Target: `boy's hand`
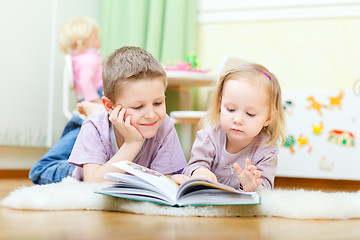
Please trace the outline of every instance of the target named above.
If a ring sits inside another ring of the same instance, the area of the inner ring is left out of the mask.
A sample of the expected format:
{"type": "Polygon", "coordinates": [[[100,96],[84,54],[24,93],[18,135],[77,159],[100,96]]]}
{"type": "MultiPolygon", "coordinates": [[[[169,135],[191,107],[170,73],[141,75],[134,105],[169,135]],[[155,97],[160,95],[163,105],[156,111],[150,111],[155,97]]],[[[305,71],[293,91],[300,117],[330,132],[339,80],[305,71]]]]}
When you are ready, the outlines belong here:
{"type": "Polygon", "coordinates": [[[171,175],[170,178],[172,180],[179,185],[180,185],[184,182],[190,178],[190,177],[187,176],[183,174],[173,174],[175,175],[171,175]]]}
{"type": "Polygon", "coordinates": [[[232,164],[237,174],[239,182],[240,182],[243,187],[243,190],[247,192],[251,192],[256,190],[262,183],[263,180],[259,177],[261,177],[261,172],[257,170],[257,168],[253,165],[251,163],[249,159],[246,160],[246,166],[245,164],[244,170],[236,163],[232,164]]]}
{"type": "Polygon", "coordinates": [[[197,168],[194,172],[193,170],[192,177],[201,177],[209,179],[217,182],[217,179],[214,173],[213,173],[208,169],[204,167],[201,167],[197,168]]]}
{"type": "Polygon", "coordinates": [[[131,124],[131,115],[126,116],[125,118],[126,110],[126,109],[121,107],[119,104],[109,115],[109,119],[117,130],[119,131],[124,138],[125,143],[126,142],[142,142],[144,138],[143,137],[139,131],[132,125],[131,124]]]}

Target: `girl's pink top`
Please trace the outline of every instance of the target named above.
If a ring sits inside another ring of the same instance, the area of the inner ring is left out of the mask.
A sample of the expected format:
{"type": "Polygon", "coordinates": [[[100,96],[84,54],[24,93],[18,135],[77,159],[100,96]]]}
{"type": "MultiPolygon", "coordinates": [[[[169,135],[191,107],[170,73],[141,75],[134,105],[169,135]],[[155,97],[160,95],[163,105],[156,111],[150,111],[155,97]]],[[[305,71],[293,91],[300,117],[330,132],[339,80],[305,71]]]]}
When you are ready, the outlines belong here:
{"type": "Polygon", "coordinates": [[[103,87],[102,74],[102,61],[100,52],[96,49],[87,49],[79,54],[73,51],[72,56],[73,61],[74,81],[74,86],[77,100],[81,100],[92,101],[99,99],[98,90],[103,87]]]}

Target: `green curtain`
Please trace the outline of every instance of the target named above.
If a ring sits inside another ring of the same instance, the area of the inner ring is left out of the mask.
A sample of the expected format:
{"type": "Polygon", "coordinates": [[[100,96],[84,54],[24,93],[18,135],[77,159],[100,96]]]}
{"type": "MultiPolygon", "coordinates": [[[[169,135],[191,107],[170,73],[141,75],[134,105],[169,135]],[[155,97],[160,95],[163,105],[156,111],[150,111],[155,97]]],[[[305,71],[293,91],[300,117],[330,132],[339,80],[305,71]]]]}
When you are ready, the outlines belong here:
{"type": "Polygon", "coordinates": [[[147,50],[163,63],[169,61],[185,61],[185,56],[191,53],[196,53],[197,13],[197,1],[189,0],[103,0],[101,3],[101,18],[100,22],[101,28],[102,50],[103,56],[107,56],[116,49],[127,45],[138,46],[147,50]]]}
{"type": "MultiPolygon", "coordinates": [[[[197,0],[103,0],[101,3],[101,17],[100,21],[102,45],[102,53],[104,57],[108,56],[113,51],[123,46],[135,46],[142,47],[153,55],[162,63],[184,61],[186,56],[190,53],[196,54],[197,28],[197,0]]],[[[179,109],[178,93],[168,90],[166,94],[167,104],[167,113],[179,109]]],[[[197,97],[197,93],[196,89],[192,89],[195,100],[197,97]]]]}
{"type": "MultiPolygon", "coordinates": [[[[197,31],[197,0],[101,0],[101,15],[100,20],[102,47],[101,49],[104,57],[109,56],[114,50],[124,46],[136,46],[141,47],[148,51],[162,63],[184,61],[186,56],[191,53],[196,54],[197,31]]],[[[172,111],[180,109],[179,98],[179,92],[166,90],[166,110],[168,114],[172,111]]],[[[192,91],[195,102],[197,98],[197,91],[194,87],[192,91]]],[[[176,126],[179,136],[179,126],[176,126]]]]}

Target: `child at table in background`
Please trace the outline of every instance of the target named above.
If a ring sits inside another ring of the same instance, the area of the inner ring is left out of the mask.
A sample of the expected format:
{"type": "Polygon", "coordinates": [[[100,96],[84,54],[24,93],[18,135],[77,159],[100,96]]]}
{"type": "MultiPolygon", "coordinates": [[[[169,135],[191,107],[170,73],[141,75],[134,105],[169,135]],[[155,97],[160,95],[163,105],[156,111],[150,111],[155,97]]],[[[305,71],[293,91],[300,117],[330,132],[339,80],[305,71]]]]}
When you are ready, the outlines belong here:
{"type": "MultiPolygon", "coordinates": [[[[65,23],[61,29],[59,37],[59,46],[62,52],[66,54],[71,54],[74,74],[74,84],[77,100],[79,101],[77,105],[78,112],[88,116],[98,112],[105,110],[102,104],[101,99],[103,93],[102,82],[102,62],[99,50],[101,43],[99,37],[99,27],[96,22],[86,17],[72,19],[65,23]]],[[[44,184],[61,181],[62,177],[58,179],[53,176],[59,176],[66,175],[74,169],[67,162],[83,122],[83,117],[78,113],[74,112],[71,118],[66,125],[59,141],[53,146],[49,150],[31,169],[29,173],[29,178],[36,184],[44,184]]]]}
{"type": "Polygon", "coordinates": [[[47,161],[45,166],[37,165],[40,174],[38,183],[45,183],[58,182],[69,175],[79,180],[90,182],[105,182],[104,175],[109,172],[123,172],[111,163],[127,160],[157,171],[168,176],[181,172],[186,165],[186,161],[173,123],[166,113],[165,98],[165,91],[167,83],[166,74],[161,64],[149,53],[139,47],[124,47],[114,51],[103,63],[103,76],[104,96],[102,100],[103,105],[106,110],[91,116],[84,121],[69,158],[64,160],[47,161]]]}
{"type": "Polygon", "coordinates": [[[74,78],[74,88],[77,101],[78,101],[77,108],[80,113],[87,115],[92,115],[88,111],[92,110],[91,106],[95,108],[95,110],[104,110],[102,105],[101,98],[103,94],[102,69],[102,60],[100,52],[101,41],[99,37],[100,31],[99,25],[94,21],[86,17],[81,17],[72,19],[65,23],[60,32],[59,41],[59,46],[63,53],[67,54],[71,54],[72,58],[74,78]]]}
{"type": "Polygon", "coordinates": [[[208,114],[201,120],[210,127],[198,131],[197,136],[192,148],[190,160],[182,175],[174,175],[173,179],[180,184],[189,177],[204,177],[244,191],[255,191],[260,186],[271,189],[274,187],[274,181],[277,164],[278,146],[279,140],[284,141],[284,126],[285,122],[282,104],[280,86],[276,77],[264,67],[255,64],[235,68],[224,74],[220,79],[208,114]]]}

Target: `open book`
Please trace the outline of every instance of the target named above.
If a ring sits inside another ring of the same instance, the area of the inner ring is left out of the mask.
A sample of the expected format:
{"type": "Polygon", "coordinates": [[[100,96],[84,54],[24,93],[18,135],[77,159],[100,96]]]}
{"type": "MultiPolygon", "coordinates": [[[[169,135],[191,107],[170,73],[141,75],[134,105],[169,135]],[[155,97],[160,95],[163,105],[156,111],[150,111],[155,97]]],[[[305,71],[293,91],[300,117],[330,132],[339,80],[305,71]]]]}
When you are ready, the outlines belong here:
{"type": "Polygon", "coordinates": [[[114,164],[117,167],[129,173],[130,174],[112,173],[106,173],[105,178],[115,181],[111,183],[97,192],[102,194],[134,200],[145,201],[173,206],[200,205],[229,205],[256,204],[260,204],[260,198],[256,192],[245,192],[236,190],[230,187],[204,178],[191,178],[179,186],[175,182],[158,172],[128,161],[122,161],[114,164]]]}

